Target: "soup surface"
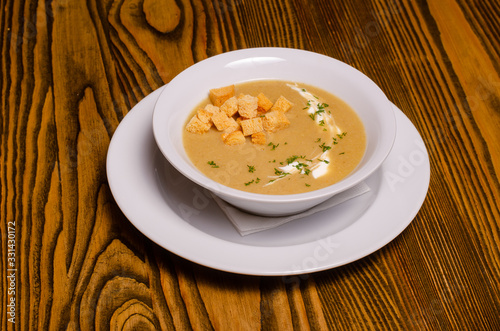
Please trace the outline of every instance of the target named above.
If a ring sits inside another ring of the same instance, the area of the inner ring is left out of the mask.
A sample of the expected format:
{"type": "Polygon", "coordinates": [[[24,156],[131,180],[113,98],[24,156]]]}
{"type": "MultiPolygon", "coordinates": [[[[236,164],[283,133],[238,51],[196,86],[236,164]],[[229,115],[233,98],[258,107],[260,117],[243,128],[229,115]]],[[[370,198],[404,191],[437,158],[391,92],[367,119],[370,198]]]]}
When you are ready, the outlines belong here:
{"type": "MultiPolygon", "coordinates": [[[[260,80],[237,84],[233,87],[235,96],[244,95],[258,96],[261,92],[274,104],[282,95],[293,105],[284,114],[290,123],[275,132],[261,131],[258,142],[252,142],[252,136],[248,135],[237,144],[229,145],[222,139],[228,136],[227,132],[219,131],[214,125],[204,133],[195,133],[185,130],[183,140],[185,149],[193,164],[206,176],[226,186],[245,191],[264,194],[295,194],[320,189],[340,181],[351,173],[360,162],[365,152],[366,138],[363,124],[355,112],[344,102],[330,93],[310,85],[277,80],[260,80]]],[[[204,108],[212,102],[207,96],[193,112],[190,118],[196,115],[199,108],[204,108]]],[[[265,119],[266,113],[260,113],[258,117],[265,119]]],[[[232,118],[241,117],[237,112],[232,118]]]]}

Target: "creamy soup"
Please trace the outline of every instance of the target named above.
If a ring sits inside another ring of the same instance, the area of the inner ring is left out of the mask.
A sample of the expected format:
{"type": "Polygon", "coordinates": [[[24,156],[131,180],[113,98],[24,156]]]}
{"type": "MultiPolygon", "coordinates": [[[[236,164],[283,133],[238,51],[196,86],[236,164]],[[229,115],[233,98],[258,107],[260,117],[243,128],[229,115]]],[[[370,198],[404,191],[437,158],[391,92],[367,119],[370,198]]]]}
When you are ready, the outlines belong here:
{"type": "MultiPolygon", "coordinates": [[[[257,96],[262,92],[273,104],[282,96],[293,105],[284,114],[289,122],[287,126],[276,131],[259,133],[261,140],[257,143],[252,142],[252,136],[246,136],[236,144],[228,145],[224,140],[228,133],[217,129],[214,125],[204,133],[185,131],[183,139],[186,152],[195,166],[208,177],[226,186],[245,191],[264,194],[295,194],[320,189],[338,182],[350,174],[360,162],[365,152],[366,140],[363,124],[355,112],[344,102],[330,93],[309,85],[298,83],[274,80],[258,80],[234,85],[234,96],[245,95],[257,96]]],[[[191,116],[195,116],[199,108],[204,108],[212,102],[207,96],[193,112],[191,116]]],[[[265,113],[259,113],[258,117],[265,119],[265,113]]],[[[236,119],[241,116],[236,113],[232,118],[236,119]]]]}

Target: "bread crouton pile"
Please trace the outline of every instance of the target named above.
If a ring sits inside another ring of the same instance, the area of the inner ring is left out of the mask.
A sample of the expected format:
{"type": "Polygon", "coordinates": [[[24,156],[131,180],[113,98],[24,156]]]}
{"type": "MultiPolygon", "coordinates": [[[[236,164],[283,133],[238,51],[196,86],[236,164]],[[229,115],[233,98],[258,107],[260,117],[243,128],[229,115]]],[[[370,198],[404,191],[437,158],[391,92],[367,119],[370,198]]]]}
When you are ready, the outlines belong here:
{"type": "Polygon", "coordinates": [[[290,123],[285,114],[293,105],[293,104],[281,95],[274,103],[270,100],[262,93],[256,96],[241,94],[236,97],[234,85],[222,87],[209,90],[209,98],[211,103],[202,108],[198,109],[195,115],[191,118],[186,127],[186,130],[193,133],[201,134],[205,133],[213,126],[222,133],[221,137],[225,144],[230,145],[236,145],[243,144],[247,141],[246,137],[250,137],[250,141],[255,144],[266,145],[266,132],[272,133],[290,126],[290,123]]]}

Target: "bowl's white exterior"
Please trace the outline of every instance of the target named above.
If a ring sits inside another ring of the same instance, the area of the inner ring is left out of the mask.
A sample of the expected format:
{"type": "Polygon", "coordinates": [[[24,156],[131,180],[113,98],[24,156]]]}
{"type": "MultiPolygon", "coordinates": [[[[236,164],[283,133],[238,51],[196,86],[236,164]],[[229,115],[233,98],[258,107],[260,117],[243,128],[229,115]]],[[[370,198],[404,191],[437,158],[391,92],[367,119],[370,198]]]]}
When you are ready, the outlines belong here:
{"type": "Polygon", "coordinates": [[[353,67],[332,58],[319,54],[301,50],[282,48],[252,48],[225,53],[209,58],[186,69],[173,79],[164,89],[156,104],[153,116],[153,129],[155,138],[161,152],[175,168],[187,177],[237,207],[256,214],[271,216],[280,216],[304,211],[349,188],[364,180],[380,166],[391,150],[396,134],[396,122],[391,104],[380,88],[371,80],[353,67]],[[189,114],[200,101],[206,97],[209,89],[251,80],[272,79],[286,80],[313,85],[328,91],[342,99],[356,111],[364,124],[367,138],[367,146],[365,154],[357,169],[345,179],[326,188],[306,193],[286,195],[265,195],[245,192],[224,186],[206,177],[192,164],[183,147],[182,138],[185,123],[189,114]]]}

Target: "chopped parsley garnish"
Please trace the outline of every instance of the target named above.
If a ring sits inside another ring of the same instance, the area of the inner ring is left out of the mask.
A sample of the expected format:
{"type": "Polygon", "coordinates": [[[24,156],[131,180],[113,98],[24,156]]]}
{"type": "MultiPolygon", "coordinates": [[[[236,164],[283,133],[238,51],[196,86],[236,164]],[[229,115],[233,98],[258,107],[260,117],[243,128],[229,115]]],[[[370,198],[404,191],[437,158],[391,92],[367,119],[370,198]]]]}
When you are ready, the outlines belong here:
{"type": "Polygon", "coordinates": [[[299,172],[303,174],[309,175],[309,174],[311,170],[307,168],[308,166],[309,165],[301,162],[299,162],[294,166],[299,172]]]}
{"type": "Polygon", "coordinates": [[[260,178],[257,177],[257,178],[243,184],[246,186],[248,186],[253,183],[258,184],[260,182],[260,178]]]}
{"type": "Polygon", "coordinates": [[[285,176],[290,174],[288,173],[283,171],[276,168],[274,168],[275,172],[276,175],[280,177],[280,178],[285,176]]]}
{"type": "Polygon", "coordinates": [[[299,172],[302,173],[306,175],[309,175],[311,171],[311,170],[305,167],[304,167],[300,168],[301,169],[297,168],[301,171],[299,172]]]}
{"type": "MultiPolygon", "coordinates": [[[[303,159],[307,161],[311,161],[313,160],[308,160],[305,155],[293,155],[285,160],[288,165],[294,162],[299,159],[303,159]]],[[[283,162],[280,163],[283,164],[283,162]]]]}
{"type": "Polygon", "coordinates": [[[341,152],[341,153],[338,154],[341,155],[345,154],[345,152],[341,152]]]}
{"type": "Polygon", "coordinates": [[[255,171],[255,167],[250,165],[247,165],[248,169],[249,172],[252,173],[255,171]]]}
{"type": "Polygon", "coordinates": [[[271,142],[267,145],[270,146],[271,146],[271,150],[275,150],[279,145],[279,143],[275,145],[275,144],[271,142]]]}
{"type": "Polygon", "coordinates": [[[310,187],[311,185],[307,183],[305,183],[306,188],[307,187],[310,187]]]}
{"type": "Polygon", "coordinates": [[[341,134],[337,134],[337,136],[340,140],[341,139],[347,135],[347,132],[342,132],[341,134]]]}
{"type": "MultiPolygon", "coordinates": [[[[324,103],[318,103],[317,105],[317,109],[314,113],[307,115],[313,120],[315,120],[316,115],[317,115],[321,114],[325,112],[325,108],[329,106],[328,104],[324,103]]],[[[310,99],[307,103],[307,105],[308,107],[303,108],[305,109],[309,108],[311,105],[311,101],[310,99]]],[[[322,127],[325,123],[324,121],[320,121],[320,125],[322,125],[322,127]]],[[[316,96],[314,97],[318,99],[320,99],[316,97],[316,96]]]]}
{"type": "Polygon", "coordinates": [[[298,155],[294,155],[286,159],[287,164],[291,164],[292,163],[300,157],[298,155]]]}
{"type": "Polygon", "coordinates": [[[208,161],[207,164],[211,166],[213,168],[219,168],[219,166],[213,161],[208,161]]]}
{"type": "Polygon", "coordinates": [[[318,146],[322,149],[323,152],[325,152],[331,149],[331,146],[326,146],[325,143],[322,144],[318,146]]]}

